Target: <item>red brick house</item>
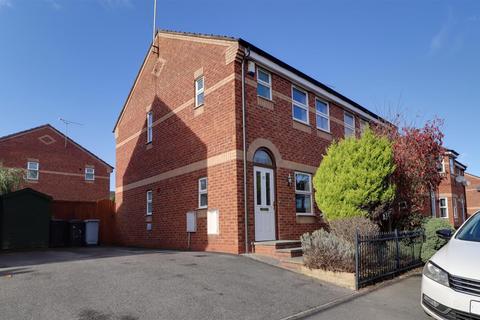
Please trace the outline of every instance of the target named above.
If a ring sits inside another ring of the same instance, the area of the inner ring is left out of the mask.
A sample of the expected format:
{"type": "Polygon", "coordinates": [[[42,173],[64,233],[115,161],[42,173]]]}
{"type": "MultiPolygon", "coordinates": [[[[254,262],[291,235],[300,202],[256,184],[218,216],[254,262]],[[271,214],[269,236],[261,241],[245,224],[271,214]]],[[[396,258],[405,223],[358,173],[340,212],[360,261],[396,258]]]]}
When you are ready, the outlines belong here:
{"type": "Polygon", "coordinates": [[[458,161],[457,158],[459,155],[455,150],[447,149],[444,155],[439,169],[443,178],[437,190],[431,192],[430,197],[430,202],[426,209],[425,214],[429,216],[448,219],[454,227],[459,227],[467,218],[467,206],[468,200],[466,194],[466,189],[467,181],[465,175],[466,166],[458,161]]]}
{"type": "Polygon", "coordinates": [[[50,125],[46,124],[35,128],[5,136],[0,138],[0,163],[6,167],[25,169],[25,186],[49,195],[55,200],[82,201],[93,201],[109,198],[110,182],[110,177],[113,167],[71,139],[50,125]]]}
{"type": "Polygon", "coordinates": [[[218,251],[240,253],[251,250],[255,241],[299,239],[301,234],[315,230],[323,226],[320,214],[314,203],[312,177],[332,140],[359,133],[369,124],[384,121],[379,116],[332,89],[242,39],[160,30],[147,54],[114,128],[116,143],[116,192],[117,222],[121,229],[124,244],[137,246],[218,251]]]}
{"type": "Polygon", "coordinates": [[[465,178],[467,179],[468,183],[466,187],[467,210],[469,216],[480,210],[480,177],[469,173],[465,173],[465,178]]]}

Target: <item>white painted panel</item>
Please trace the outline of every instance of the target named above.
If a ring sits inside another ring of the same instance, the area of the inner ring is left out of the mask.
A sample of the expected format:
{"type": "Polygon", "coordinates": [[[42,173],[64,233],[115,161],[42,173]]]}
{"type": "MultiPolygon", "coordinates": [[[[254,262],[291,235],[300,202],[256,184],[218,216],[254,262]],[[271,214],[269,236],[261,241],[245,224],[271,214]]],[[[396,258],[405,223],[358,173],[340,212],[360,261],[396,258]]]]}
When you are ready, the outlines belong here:
{"type": "Polygon", "coordinates": [[[207,213],[207,234],[214,235],[219,234],[219,211],[217,210],[209,210],[207,213]]]}

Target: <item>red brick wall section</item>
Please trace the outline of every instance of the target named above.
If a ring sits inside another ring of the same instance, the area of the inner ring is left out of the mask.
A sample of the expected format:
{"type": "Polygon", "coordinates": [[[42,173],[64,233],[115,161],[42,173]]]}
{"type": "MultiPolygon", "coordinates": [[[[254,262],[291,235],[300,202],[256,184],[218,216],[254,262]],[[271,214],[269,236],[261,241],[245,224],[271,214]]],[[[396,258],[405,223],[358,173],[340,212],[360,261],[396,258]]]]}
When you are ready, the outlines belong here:
{"type": "MultiPolygon", "coordinates": [[[[291,97],[292,82],[279,75],[272,73],[272,86],[273,94],[272,101],[268,102],[269,108],[262,106],[265,101],[257,97],[256,76],[247,75],[246,95],[247,99],[247,140],[249,144],[260,138],[269,140],[280,152],[282,159],[317,168],[332,141],[344,138],[344,109],[330,101],[330,134],[316,128],[315,99],[315,94],[308,91],[309,115],[309,126],[292,120],[292,102],[287,100],[291,97]]],[[[276,180],[276,211],[277,239],[298,239],[304,232],[310,232],[323,227],[325,223],[318,208],[314,205],[314,217],[295,214],[295,184],[288,185],[287,181],[289,175],[294,179],[295,171],[311,173],[313,178],[315,170],[306,172],[300,166],[298,170],[290,168],[284,168],[277,166],[275,170],[276,180]]],[[[249,240],[254,241],[253,173],[253,163],[249,162],[248,166],[249,206],[249,240]]],[[[355,117],[356,129],[360,129],[359,122],[361,118],[353,113],[355,117]]],[[[237,99],[237,110],[241,110],[241,99],[237,99]]],[[[241,67],[238,63],[237,72],[241,73],[241,67]]],[[[237,81],[238,88],[242,84],[237,81]]],[[[311,199],[314,203],[314,194],[311,199]]],[[[238,90],[237,95],[242,93],[238,90]]],[[[241,236],[242,242],[245,237],[241,236]]]]}
{"type": "MultiPolygon", "coordinates": [[[[468,194],[466,191],[469,187],[465,187],[462,183],[458,183],[455,179],[456,175],[450,167],[449,155],[444,155],[445,172],[442,174],[443,178],[439,186],[435,192],[435,211],[436,217],[440,217],[439,198],[447,198],[448,216],[449,222],[455,227],[459,227],[464,221],[470,213],[468,210],[469,203],[468,194]],[[463,216],[462,211],[461,199],[464,199],[465,207],[465,217],[463,216]],[[455,218],[454,211],[455,200],[457,205],[457,218],[455,218]]],[[[432,206],[431,201],[429,201],[424,211],[424,215],[429,217],[432,216],[432,206]]]]}
{"type": "Polygon", "coordinates": [[[35,159],[39,161],[39,181],[26,181],[25,186],[49,195],[56,200],[83,201],[93,201],[109,198],[110,182],[110,168],[96,158],[69,142],[65,148],[64,138],[48,126],[44,126],[30,132],[9,138],[0,141],[0,162],[5,166],[26,169],[29,159],[35,159]],[[84,175],[86,166],[93,166],[95,170],[95,181],[86,181],[84,175]],[[42,136],[44,141],[52,142],[47,145],[41,141],[42,136]],[[53,139],[45,138],[46,135],[53,139]]]}
{"type": "Polygon", "coordinates": [[[467,210],[469,215],[473,214],[478,211],[480,210],[480,177],[470,174],[466,173],[465,176],[469,184],[466,188],[467,206],[467,210]]]}
{"type": "Polygon", "coordinates": [[[236,149],[236,125],[234,95],[233,62],[226,64],[225,53],[229,45],[207,43],[160,37],[157,41],[159,55],[151,52],[117,128],[117,164],[116,196],[118,221],[123,243],[136,246],[181,249],[205,250],[238,253],[238,192],[236,183],[237,169],[235,161],[208,167],[204,165],[194,171],[177,173],[172,177],[125,191],[121,189],[131,183],[173,170],[183,169],[192,164],[236,149]],[[220,235],[206,235],[206,210],[198,210],[198,179],[202,177],[208,177],[208,210],[218,209],[220,214],[220,235]],[[205,105],[195,110],[193,99],[195,75],[203,74],[205,81],[205,105]],[[197,211],[199,230],[191,235],[189,244],[186,229],[186,214],[190,211],[197,211]],[[152,109],[154,123],[161,122],[153,127],[153,142],[146,145],[146,111],[152,109]],[[146,216],[146,193],[149,189],[153,191],[153,213],[151,217],[146,216]],[[152,230],[147,232],[147,223],[152,223],[152,230]],[[155,74],[154,70],[162,70],[155,74]]]}

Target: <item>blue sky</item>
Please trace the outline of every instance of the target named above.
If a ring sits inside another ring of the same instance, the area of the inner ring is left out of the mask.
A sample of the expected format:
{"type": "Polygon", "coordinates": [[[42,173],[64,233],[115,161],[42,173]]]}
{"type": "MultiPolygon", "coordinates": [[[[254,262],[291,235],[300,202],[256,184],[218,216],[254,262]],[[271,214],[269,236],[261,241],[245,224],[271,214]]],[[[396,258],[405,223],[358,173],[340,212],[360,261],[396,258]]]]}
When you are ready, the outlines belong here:
{"type": "MultiPolygon", "coordinates": [[[[165,29],[230,35],[243,38],[332,87],[375,112],[382,114],[402,113],[407,121],[419,124],[436,116],[444,119],[445,144],[462,154],[460,160],[467,164],[472,173],[480,175],[480,150],[477,136],[480,112],[480,1],[473,0],[433,1],[389,1],[249,0],[242,1],[208,0],[200,1],[158,0],[158,26],[165,29]]],[[[115,165],[113,126],[151,41],[153,0],[0,0],[0,136],[45,123],[64,129],[59,117],[85,124],[71,127],[70,136],[109,163],[115,165]]]]}

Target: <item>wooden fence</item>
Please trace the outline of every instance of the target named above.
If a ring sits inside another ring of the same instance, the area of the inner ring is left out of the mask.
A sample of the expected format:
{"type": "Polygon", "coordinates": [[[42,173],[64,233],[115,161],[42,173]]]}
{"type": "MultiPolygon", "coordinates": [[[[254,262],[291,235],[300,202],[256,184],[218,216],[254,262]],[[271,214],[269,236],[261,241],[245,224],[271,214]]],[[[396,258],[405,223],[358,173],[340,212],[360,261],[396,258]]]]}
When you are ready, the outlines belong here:
{"type": "Polygon", "coordinates": [[[116,230],[115,209],[115,202],[107,199],[94,202],[66,201],[53,200],[52,205],[52,218],[59,219],[68,220],[81,219],[79,220],[92,219],[100,219],[99,228],[99,243],[103,245],[111,245],[118,244],[118,234],[116,230]]]}

